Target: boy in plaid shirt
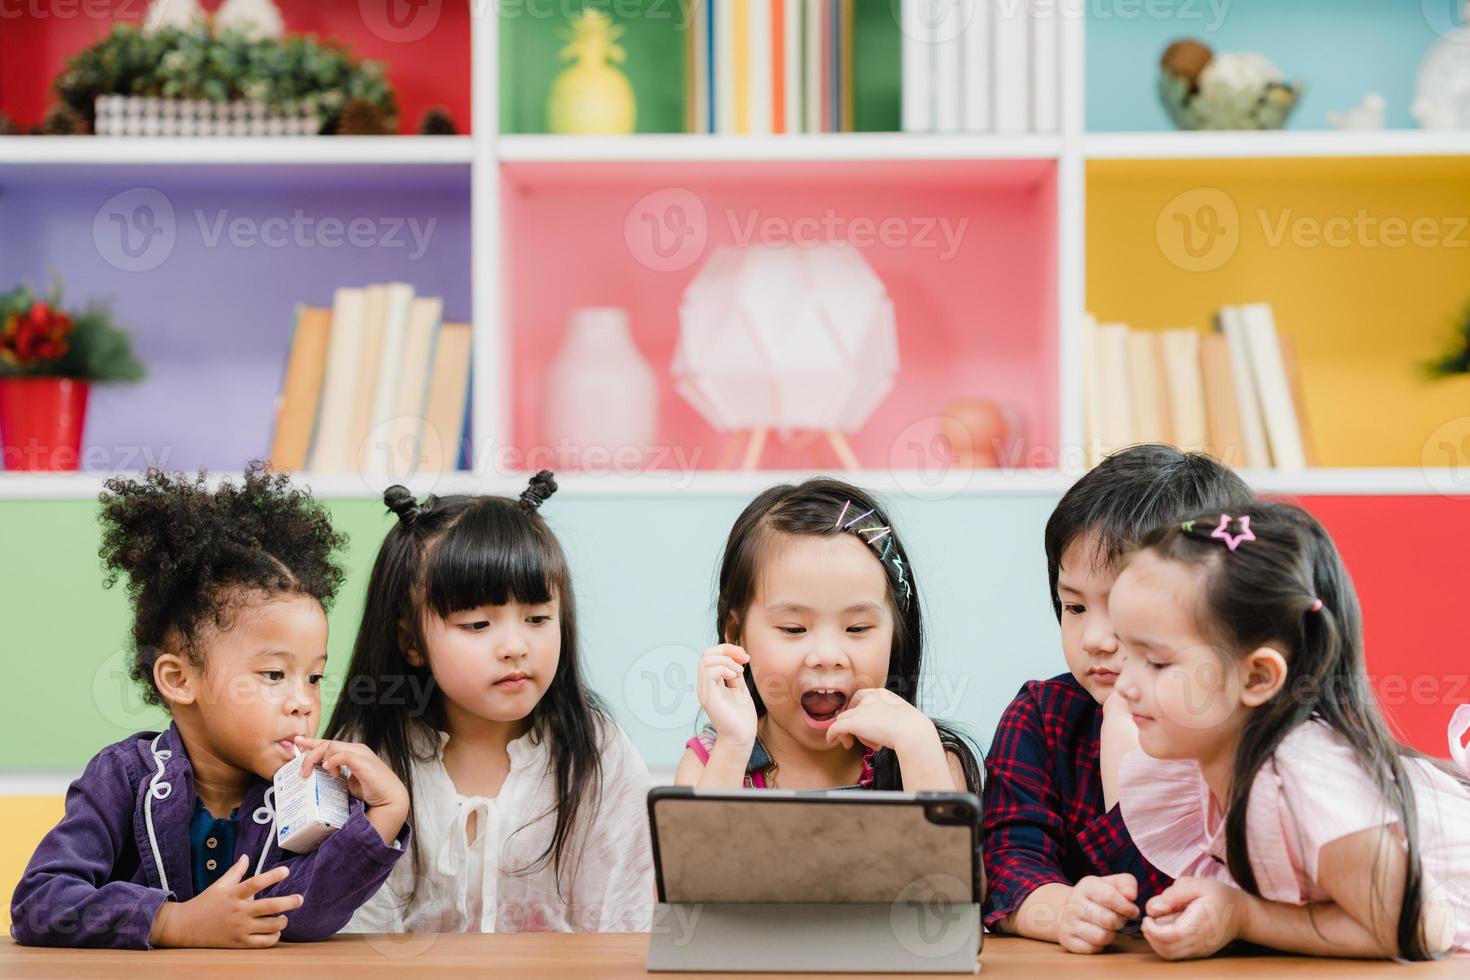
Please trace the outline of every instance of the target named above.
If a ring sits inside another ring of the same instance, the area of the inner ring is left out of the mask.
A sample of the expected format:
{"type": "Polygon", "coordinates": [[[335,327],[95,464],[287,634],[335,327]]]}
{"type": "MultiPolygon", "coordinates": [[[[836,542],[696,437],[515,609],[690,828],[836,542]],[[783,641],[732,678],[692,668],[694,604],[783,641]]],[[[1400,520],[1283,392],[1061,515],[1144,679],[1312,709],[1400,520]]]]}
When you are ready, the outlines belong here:
{"type": "Polygon", "coordinates": [[[983,918],[991,929],[1057,943],[1073,953],[1099,953],[1170,880],[1146,862],[1131,842],[1117,804],[1117,767],[1128,741],[1113,734],[1131,721],[1120,698],[1109,700],[1121,663],[1106,604],[1121,555],[1150,529],[1204,510],[1233,510],[1253,497],[1248,487],[1227,467],[1206,456],[1159,445],[1142,445],[1116,452],[1078,481],[1063,497],[1047,523],[1045,537],[1052,601],[1061,626],[1063,651],[1069,672],[1024,686],[1002,716],[988,756],[984,795],[985,867],[988,885],[983,918]]]}

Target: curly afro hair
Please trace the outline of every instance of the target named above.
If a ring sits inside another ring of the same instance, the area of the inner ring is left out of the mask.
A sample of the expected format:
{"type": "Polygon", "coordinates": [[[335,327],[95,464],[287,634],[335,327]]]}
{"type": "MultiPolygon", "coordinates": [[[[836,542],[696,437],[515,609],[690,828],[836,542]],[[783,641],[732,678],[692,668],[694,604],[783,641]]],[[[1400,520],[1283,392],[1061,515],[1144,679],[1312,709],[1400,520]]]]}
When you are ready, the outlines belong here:
{"type": "Polygon", "coordinates": [[[130,672],[151,705],[164,703],[153,677],[154,662],[170,642],[194,664],[204,663],[198,641],[204,628],[230,629],[230,613],[253,595],[310,595],[328,609],[344,577],[334,555],[346,546],[347,538],[332,528],[326,509],[305,490],[294,488],[286,475],[267,472],[263,463],[252,461],[240,486],[227,479],[211,490],[203,469],[193,476],[149,470],[142,479],[112,478],[99,498],[105,587],[111,588],[125,574],[134,616],[132,635],[134,651],[130,672]]]}

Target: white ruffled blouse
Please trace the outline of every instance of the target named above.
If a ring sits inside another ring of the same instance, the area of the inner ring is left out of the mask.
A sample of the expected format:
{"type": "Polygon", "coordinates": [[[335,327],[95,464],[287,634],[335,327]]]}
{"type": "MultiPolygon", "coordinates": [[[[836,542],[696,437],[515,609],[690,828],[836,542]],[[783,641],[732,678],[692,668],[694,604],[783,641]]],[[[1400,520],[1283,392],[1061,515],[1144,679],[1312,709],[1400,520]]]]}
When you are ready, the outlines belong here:
{"type": "Polygon", "coordinates": [[[420,735],[412,777],[414,852],[403,856],[382,888],[355,914],[343,932],[601,932],[648,931],[655,899],[646,799],[651,780],[645,765],[625,734],[613,722],[600,724],[601,796],[584,800],[564,854],[560,894],[552,860],[527,872],[550,844],[555,824],[555,782],[548,745],[525,735],[508,744],[510,770],[496,798],[460,795],[441,761],[448,734],[425,729],[420,735]],[[473,842],[467,833],[470,815],[476,816],[473,842]],[[415,888],[415,855],[419,861],[415,888]]]}
{"type": "MultiPolygon", "coordinates": [[[[1297,905],[1330,900],[1317,881],[1319,851],[1329,842],[1369,829],[1399,822],[1345,740],[1325,723],[1313,719],[1289,733],[1256,775],[1246,810],[1251,865],[1262,898],[1297,905]]],[[[1144,858],[1171,877],[1199,877],[1235,883],[1227,867],[1223,813],[1194,760],[1157,760],[1139,750],[1124,758],[1120,772],[1120,806],[1129,833],[1144,858]]],[[[1455,949],[1470,950],[1470,789],[1425,760],[1404,760],[1417,803],[1421,860],[1429,887],[1442,888],[1456,916],[1455,949]]],[[[1462,708],[1455,722],[1470,725],[1470,713],[1462,708]]],[[[1466,751],[1456,743],[1455,761],[1461,762],[1466,751]]]]}

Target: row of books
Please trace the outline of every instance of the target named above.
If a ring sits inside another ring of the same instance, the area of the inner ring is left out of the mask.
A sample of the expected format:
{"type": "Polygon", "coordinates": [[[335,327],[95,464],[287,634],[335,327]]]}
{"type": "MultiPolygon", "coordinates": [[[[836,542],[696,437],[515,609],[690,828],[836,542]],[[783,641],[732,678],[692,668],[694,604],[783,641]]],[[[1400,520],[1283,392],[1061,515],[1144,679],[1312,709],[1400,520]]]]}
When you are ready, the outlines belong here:
{"type": "Polygon", "coordinates": [[[276,423],[270,459],[273,469],[328,474],[356,473],[405,477],[415,472],[455,469],[465,433],[471,364],[471,325],[442,322],[443,300],[417,296],[409,283],[392,283],[336,289],[331,309],[304,304],[297,307],[290,352],[277,405],[276,423]]]}
{"type": "Polygon", "coordinates": [[[689,132],[734,135],[757,135],[851,131],[855,128],[853,87],[855,0],[689,0],[690,27],[686,34],[688,128],[689,132]]]}
{"type": "Polygon", "coordinates": [[[1059,129],[1062,6],[1052,0],[900,0],[902,24],[902,127],[905,132],[940,132],[1053,133],[1059,129]]]}
{"type": "Polygon", "coordinates": [[[1136,331],[1121,323],[1099,324],[1089,316],[1084,329],[1084,392],[1089,466],[1114,451],[1133,444],[1160,442],[1208,453],[1234,467],[1298,471],[1317,464],[1317,454],[1306,417],[1301,380],[1293,345],[1277,330],[1271,306],[1264,304],[1223,307],[1217,314],[1215,332],[1203,333],[1193,328],[1136,331]]]}

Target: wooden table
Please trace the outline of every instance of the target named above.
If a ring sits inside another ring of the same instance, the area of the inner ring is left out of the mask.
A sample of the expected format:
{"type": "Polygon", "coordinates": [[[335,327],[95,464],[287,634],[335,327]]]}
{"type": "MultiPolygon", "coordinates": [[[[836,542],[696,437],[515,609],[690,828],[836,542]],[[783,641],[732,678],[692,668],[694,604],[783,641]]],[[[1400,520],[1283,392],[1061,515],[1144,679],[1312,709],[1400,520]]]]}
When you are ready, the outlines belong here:
{"type": "MultiPolygon", "coordinates": [[[[419,934],[402,936],[342,935],[322,943],[278,945],[270,949],[251,951],[186,950],[130,951],[41,949],[0,942],[0,978],[107,978],[135,975],[161,979],[202,977],[211,980],[351,977],[355,980],[376,977],[502,977],[511,980],[547,977],[636,978],[679,977],[675,974],[648,974],[644,967],[648,936],[642,934],[419,934]]],[[[1393,977],[1411,980],[1470,979],[1470,956],[1409,967],[1390,963],[1258,955],[1235,955],[1184,963],[1168,963],[1157,958],[1140,940],[1124,940],[1104,955],[1088,957],[1069,955],[1053,945],[1008,937],[987,937],[981,959],[981,977],[1028,978],[1152,977],[1191,980],[1198,978],[1245,977],[1266,980],[1282,977],[1393,977]]]]}

